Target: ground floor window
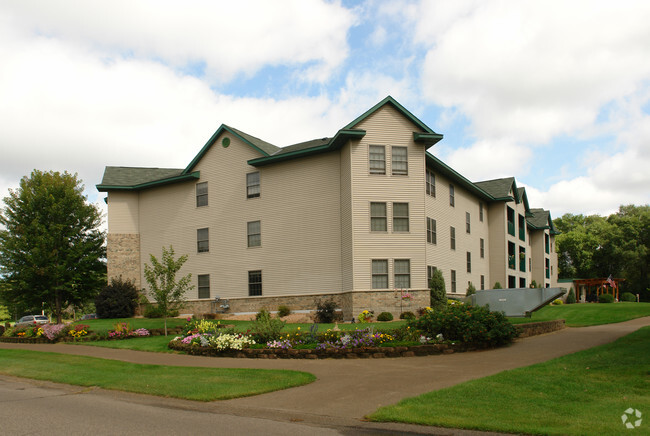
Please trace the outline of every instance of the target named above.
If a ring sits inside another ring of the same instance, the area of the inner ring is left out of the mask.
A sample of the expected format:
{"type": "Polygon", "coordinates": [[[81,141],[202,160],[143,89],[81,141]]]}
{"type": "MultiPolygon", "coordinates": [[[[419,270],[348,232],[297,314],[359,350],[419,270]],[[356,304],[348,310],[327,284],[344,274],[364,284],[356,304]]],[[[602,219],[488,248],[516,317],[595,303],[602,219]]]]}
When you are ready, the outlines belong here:
{"type": "Polygon", "coordinates": [[[372,289],[388,289],[389,286],[388,281],[388,260],[372,260],[372,289]]]}
{"type": "Polygon", "coordinates": [[[485,277],[486,276],[482,275],[480,277],[480,289],[483,290],[485,289],[485,277]]]}
{"type": "Polygon", "coordinates": [[[508,288],[516,288],[516,277],[514,276],[508,276],[508,288]]]}
{"type": "Polygon", "coordinates": [[[520,278],[519,281],[519,287],[521,288],[525,288],[526,286],[526,279],[524,278],[520,278]]]}
{"type": "Polygon", "coordinates": [[[394,262],[394,278],[395,288],[400,289],[406,289],[410,288],[410,259],[395,259],[394,262]]]}
{"type": "Polygon", "coordinates": [[[249,271],[248,276],[249,296],[262,296],[262,270],[256,270],[254,271],[249,271]]]}
{"type": "Polygon", "coordinates": [[[451,291],[452,293],[456,293],[456,272],[455,270],[451,270],[451,291]]]}
{"type": "Polygon", "coordinates": [[[208,273],[204,275],[198,275],[198,298],[202,299],[206,298],[210,298],[210,277],[208,273]]]}

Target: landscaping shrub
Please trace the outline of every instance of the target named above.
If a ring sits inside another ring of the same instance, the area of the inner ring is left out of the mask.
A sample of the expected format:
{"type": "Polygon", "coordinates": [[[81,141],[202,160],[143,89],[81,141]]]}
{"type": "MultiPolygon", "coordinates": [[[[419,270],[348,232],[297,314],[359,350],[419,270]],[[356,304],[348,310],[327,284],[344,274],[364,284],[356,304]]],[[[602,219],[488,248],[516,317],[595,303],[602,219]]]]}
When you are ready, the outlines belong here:
{"type": "Polygon", "coordinates": [[[358,316],[358,321],[361,323],[371,322],[373,317],[374,317],[374,311],[363,310],[358,316]]]}
{"type": "Polygon", "coordinates": [[[104,287],[96,298],[95,301],[96,312],[99,318],[129,318],[134,316],[140,295],[133,281],[125,280],[120,276],[119,278],[112,278],[110,284],[104,287]]]}
{"type": "Polygon", "coordinates": [[[620,301],[631,302],[636,302],[636,296],[633,294],[629,292],[625,292],[621,294],[620,301]]]}
{"type": "Polygon", "coordinates": [[[567,296],[566,300],[566,304],[575,304],[576,302],[576,298],[575,293],[573,289],[573,287],[571,287],[567,296]]]}
{"type": "Polygon", "coordinates": [[[598,303],[613,303],[614,301],[614,296],[611,294],[602,294],[598,296],[598,303]]]}
{"type": "Polygon", "coordinates": [[[464,305],[449,305],[446,310],[440,311],[428,310],[420,319],[409,321],[409,327],[417,329],[428,337],[435,337],[441,333],[445,340],[459,341],[468,345],[480,347],[487,346],[498,346],[510,342],[516,335],[516,329],[507,319],[503,313],[490,311],[484,307],[464,305]]]}
{"type": "Polygon", "coordinates": [[[496,283],[495,281],[495,285],[494,283],[493,289],[503,289],[501,283],[497,281],[496,283]]]}
{"type": "Polygon", "coordinates": [[[444,279],[442,273],[439,269],[435,269],[429,282],[430,292],[430,306],[435,309],[443,309],[446,305],[446,295],[445,284],[444,279]]]}
{"type": "Polygon", "coordinates": [[[278,307],[278,309],[277,313],[278,317],[283,317],[287,316],[291,314],[291,310],[288,306],[284,305],[282,305],[278,307]]]}
{"type": "Polygon", "coordinates": [[[332,299],[323,301],[321,299],[317,304],[317,308],[315,316],[317,323],[332,323],[337,317],[336,310],[338,307],[337,303],[332,299]]]}
{"type": "Polygon", "coordinates": [[[564,302],[560,299],[556,299],[550,304],[555,305],[562,305],[563,303],[564,302]]]}
{"type": "MultiPolygon", "coordinates": [[[[149,318],[163,318],[164,314],[163,310],[158,308],[159,307],[154,305],[150,304],[144,309],[144,317],[149,318]]],[[[179,311],[177,309],[169,311],[169,317],[175,317],[179,315],[179,311]]]]}
{"type": "Polygon", "coordinates": [[[476,289],[474,285],[470,282],[466,291],[466,296],[468,297],[474,294],[476,294],[476,289]]]}
{"type": "Polygon", "coordinates": [[[415,319],[416,317],[414,313],[410,311],[406,311],[401,313],[399,318],[408,320],[415,319]]]}
{"type": "Polygon", "coordinates": [[[389,312],[383,312],[379,314],[377,318],[378,321],[391,321],[394,319],[393,315],[389,312]]]}
{"type": "Polygon", "coordinates": [[[253,332],[253,336],[256,343],[266,343],[270,341],[274,341],[279,339],[281,335],[281,331],[287,323],[277,318],[272,318],[270,314],[267,310],[263,309],[256,315],[256,319],[252,324],[251,329],[253,332]]]}

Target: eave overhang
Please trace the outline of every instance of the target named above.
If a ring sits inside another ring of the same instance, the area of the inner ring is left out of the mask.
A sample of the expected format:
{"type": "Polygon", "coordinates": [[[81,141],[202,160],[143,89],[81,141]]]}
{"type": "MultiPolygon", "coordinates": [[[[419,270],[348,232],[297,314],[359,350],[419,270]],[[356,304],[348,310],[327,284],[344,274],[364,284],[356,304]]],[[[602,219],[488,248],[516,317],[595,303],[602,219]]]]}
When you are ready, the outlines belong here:
{"type": "Polygon", "coordinates": [[[125,185],[107,185],[99,184],[95,186],[99,192],[120,191],[137,191],[155,187],[192,180],[200,179],[200,171],[197,171],[186,174],[182,174],[178,176],[157,180],[129,186],[125,185]]]}

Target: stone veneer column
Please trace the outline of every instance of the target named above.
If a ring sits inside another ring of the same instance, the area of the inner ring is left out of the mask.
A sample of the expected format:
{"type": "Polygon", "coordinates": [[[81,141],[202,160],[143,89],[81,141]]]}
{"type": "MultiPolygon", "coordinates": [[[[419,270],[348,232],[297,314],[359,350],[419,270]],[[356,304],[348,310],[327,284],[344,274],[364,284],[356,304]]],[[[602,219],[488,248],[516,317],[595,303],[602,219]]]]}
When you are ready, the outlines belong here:
{"type": "Polygon", "coordinates": [[[109,233],[107,236],[107,277],[109,281],[113,278],[121,277],[126,280],[134,281],[137,290],[141,288],[140,253],[140,239],[139,234],[113,234],[109,233]]]}

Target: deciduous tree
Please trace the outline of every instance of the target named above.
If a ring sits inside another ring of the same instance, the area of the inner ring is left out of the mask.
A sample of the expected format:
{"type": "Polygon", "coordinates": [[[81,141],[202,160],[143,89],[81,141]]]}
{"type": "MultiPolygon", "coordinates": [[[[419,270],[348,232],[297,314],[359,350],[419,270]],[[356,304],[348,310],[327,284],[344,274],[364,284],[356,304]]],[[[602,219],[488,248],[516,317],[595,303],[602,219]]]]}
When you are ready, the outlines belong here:
{"type": "Polygon", "coordinates": [[[104,235],[99,229],[102,213],[93,205],[88,203],[83,193],[83,186],[75,174],[34,170],[29,177],[22,178],[18,189],[9,191],[9,196],[4,199],[5,206],[0,213],[0,276],[5,283],[0,294],[5,304],[11,309],[40,311],[43,306],[52,312],[57,321],[61,323],[62,311],[71,305],[80,306],[94,297],[104,284],[106,273],[104,235]]]}

